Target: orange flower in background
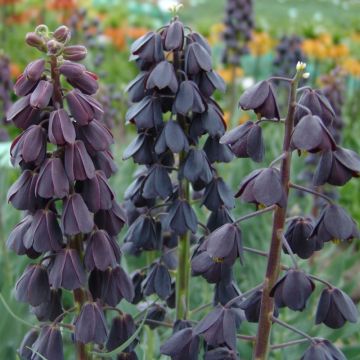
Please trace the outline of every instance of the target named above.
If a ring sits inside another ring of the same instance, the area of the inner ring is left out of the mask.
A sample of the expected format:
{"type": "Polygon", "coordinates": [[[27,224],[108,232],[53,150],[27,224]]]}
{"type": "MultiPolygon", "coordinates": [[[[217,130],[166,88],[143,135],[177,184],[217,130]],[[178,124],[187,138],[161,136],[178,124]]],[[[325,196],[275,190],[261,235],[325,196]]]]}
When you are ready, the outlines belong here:
{"type": "Polygon", "coordinates": [[[14,78],[14,80],[18,78],[21,74],[22,73],[19,65],[14,63],[11,63],[10,66],[10,73],[13,80],[14,78]]]}
{"type": "Polygon", "coordinates": [[[132,40],[134,40],[142,36],[148,32],[149,31],[148,28],[142,27],[128,27],[126,30],[126,37],[127,37],[132,40]]]}
{"type": "Polygon", "coordinates": [[[243,77],[244,73],[243,69],[239,67],[236,67],[235,69],[235,73],[234,70],[230,67],[226,68],[225,68],[217,70],[217,71],[222,78],[223,78],[226,83],[230,83],[235,75],[236,78],[243,77]]]}
{"type": "Polygon", "coordinates": [[[148,29],[143,27],[130,27],[123,26],[119,27],[110,27],[106,29],[105,29],[104,33],[119,50],[121,50],[125,49],[127,43],[126,41],[127,39],[134,40],[148,32],[148,29]]]}
{"type": "Polygon", "coordinates": [[[248,113],[244,112],[238,120],[238,124],[240,125],[243,124],[250,119],[250,115],[248,113]]]}
{"type": "Polygon", "coordinates": [[[51,0],[47,2],[47,6],[49,9],[56,10],[71,10],[77,7],[77,0],[51,0]]]}
{"type": "Polygon", "coordinates": [[[268,33],[264,32],[253,32],[252,37],[248,45],[250,50],[250,53],[254,56],[261,56],[267,54],[272,48],[275,44],[275,42],[268,33]]]}
{"type": "Polygon", "coordinates": [[[223,115],[223,117],[227,127],[230,125],[230,121],[231,121],[230,117],[230,113],[229,111],[225,111],[223,115]]]}
{"type": "Polygon", "coordinates": [[[13,14],[7,17],[6,22],[6,24],[22,24],[27,23],[30,21],[37,20],[38,17],[40,12],[38,8],[33,7],[29,9],[28,10],[13,14]]]}
{"type": "Polygon", "coordinates": [[[342,65],[341,65],[343,69],[346,73],[355,77],[360,77],[360,61],[354,58],[349,57],[343,61],[342,65]]]}
{"type": "Polygon", "coordinates": [[[21,0],[0,0],[0,6],[13,5],[19,2],[21,0]]]}

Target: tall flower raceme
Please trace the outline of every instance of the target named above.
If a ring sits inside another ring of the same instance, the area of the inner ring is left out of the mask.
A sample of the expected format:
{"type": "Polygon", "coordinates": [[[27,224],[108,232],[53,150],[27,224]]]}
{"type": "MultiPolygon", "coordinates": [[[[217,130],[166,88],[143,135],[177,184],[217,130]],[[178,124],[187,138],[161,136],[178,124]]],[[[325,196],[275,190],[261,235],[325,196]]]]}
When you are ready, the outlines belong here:
{"type": "Polygon", "coordinates": [[[165,324],[166,310],[175,307],[174,315],[168,313],[167,317],[177,321],[170,323],[175,334],[161,346],[161,352],[175,359],[197,359],[201,337],[205,338],[207,358],[223,358],[235,356],[235,331],[241,320],[242,311],[228,303],[239,294],[233,279],[232,265],[243,258],[242,234],[229,213],[234,204],[234,195],[215,168],[216,163],[229,161],[234,157],[229,146],[218,141],[225,132],[225,125],[221,109],[212,97],[215,90],[223,90],[223,81],[212,69],[210,47],[201,35],[186,26],[175,16],[169,24],[138,39],[131,47],[132,57],[141,71],[128,87],[130,99],[135,103],[127,112],[127,121],[136,125],[137,135],[125,151],[124,158],[131,158],[142,167],[136,173],[135,179],[125,194],[127,213],[130,227],[125,237],[124,250],[137,255],[143,252],[149,253],[147,266],[132,274],[137,302],[152,295],[152,314],[148,323],[152,326],[165,324]],[[189,280],[191,271],[194,276],[202,276],[210,283],[215,285],[214,309],[205,320],[193,327],[190,317],[191,312],[189,280]],[[206,225],[198,221],[199,210],[193,204],[198,203],[210,211],[206,225]],[[176,277],[172,276],[175,269],[176,277]],[[204,137],[205,142],[199,141],[204,137]]]}
{"type": "Polygon", "coordinates": [[[222,62],[226,65],[240,66],[240,62],[241,56],[248,53],[247,43],[250,41],[253,27],[254,29],[253,8],[252,0],[227,0],[225,9],[225,13],[223,38],[225,43],[225,48],[223,53],[222,62]]]}
{"type": "MultiPolygon", "coordinates": [[[[8,57],[0,51],[0,118],[3,124],[7,123],[6,122],[6,114],[12,103],[11,98],[11,94],[13,85],[12,83],[11,76],[10,61],[8,57]]],[[[3,128],[0,132],[0,142],[8,138],[7,132],[3,128]]]]}
{"type": "Polygon", "coordinates": [[[14,86],[15,93],[21,98],[9,109],[7,116],[22,132],[13,142],[11,148],[12,165],[21,167],[21,175],[8,191],[8,200],[16,209],[24,211],[24,218],[12,231],[7,242],[8,247],[19,255],[26,255],[31,261],[15,285],[15,299],[29,304],[40,324],[27,333],[19,350],[21,359],[64,359],[63,344],[75,345],[78,359],[90,359],[90,351],[110,351],[120,346],[133,333],[135,325],[131,317],[114,308],[124,298],[130,302],[134,296],[134,290],[130,279],[120,264],[121,253],[116,237],[124,223],[123,213],[108,182],[117,169],[110,150],[113,140],[111,132],[102,123],[102,106],[93,97],[98,88],[97,77],[80,63],[86,56],[86,48],[80,45],[69,45],[70,31],[63,25],[51,33],[44,24],[26,36],[27,44],[37,48],[43,56],[29,63],[14,86]],[[105,313],[114,310],[116,315],[109,333],[105,313]],[[131,322],[133,327],[121,337],[112,334],[120,327],[126,328],[131,322]],[[62,300],[65,296],[67,300],[65,309],[62,300]],[[73,307],[69,298],[73,293],[73,307]],[[71,334],[61,331],[66,328],[71,334]]]}
{"type": "MultiPolygon", "coordinates": [[[[321,185],[326,183],[337,186],[341,186],[360,174],[360,157],[352,150],[343,148],[337,145],[330,130],[335,118],[335,114],[330,104],[321,92],[308,87],[298,88],[299,81],[304,77],[308,77],[304,63],[297,63],[295,77],[279,79],[289,84],[289,95],[288,110],[284,120],[280,115],[271,79],[259,82],[244,92],[240,99],[239,105],[245,110],[253,110],[258,120],[248,122],[230,131],[221,138],[221,143],[230,145],[236,157],[249,157],[256,161],[262,160],[264,145],[260,126],[267,121],[285,128],[282,153],[268,166],[254,171],[244,178],[236,195],[246,202],[266,208],[244,216],[243,220],[267,211],[273,211],[273,222],[272,235],[268,253],[260,253],[267,258],[267,267],[264,282],[247,296],[242,295],[245,300],[238,305],[245,311],[246,320],[259,323],[255,339],[254,359],[268,359],[270,333],[273,325],[279,325],[289,329],[300,335],[302,339],[282,344],[272,344],[271,349],[277,349],[308,341],[310,346],[301,359],[327,358],[332,359],[345,359],[344,355],[327,340],[314,338],[281,320],[281,308],[286,307],[294,311],[304,311],[317,283],[324,285],[318,304],[315,320],[315,324],[323,324],[334,329],[341,327],[347,322],[357,322],[358,310],[348,295],[328,282],[301,269],[297,258],[307,259],[315,252],[320,250],[330,241],[347,242],[360,236],[356,223],[343,208],[328,197],[310,188],[304,187],[291,182],[292,171],[291,162],[293,151],[319,154],[320,158],[314,178],[315,183],[321,185]],[[287,205],[293,189],[321,197],[325,202],[321,212],[317,219],[305,215],[288,218],[287,205]],[[281,264],[282,252],[291,256],[293,266],[287,267],[281,264]]],[[[231,225],[226,224],[210,234],[204,243],[211,242],[221,234],[231,225]]],[[[225,243],[229,241],[230,235],[223,237],[218,246],[224,253],[225,243]]],[[[207,324],[220,321],[217,314],[203,322],[207,324]]]]}

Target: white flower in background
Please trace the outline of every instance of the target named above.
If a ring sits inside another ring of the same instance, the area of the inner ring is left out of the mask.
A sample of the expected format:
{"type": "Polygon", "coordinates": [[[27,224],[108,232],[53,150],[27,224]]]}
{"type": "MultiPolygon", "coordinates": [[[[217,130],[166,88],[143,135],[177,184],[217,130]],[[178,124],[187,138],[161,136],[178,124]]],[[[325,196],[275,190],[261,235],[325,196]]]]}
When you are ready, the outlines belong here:
{"type": "Polygon", "coordinates": [[[255,79],[252,77],[245,77],[241,79],[241,84],[244,90],[245,90],[255,84],[255,79]]]}

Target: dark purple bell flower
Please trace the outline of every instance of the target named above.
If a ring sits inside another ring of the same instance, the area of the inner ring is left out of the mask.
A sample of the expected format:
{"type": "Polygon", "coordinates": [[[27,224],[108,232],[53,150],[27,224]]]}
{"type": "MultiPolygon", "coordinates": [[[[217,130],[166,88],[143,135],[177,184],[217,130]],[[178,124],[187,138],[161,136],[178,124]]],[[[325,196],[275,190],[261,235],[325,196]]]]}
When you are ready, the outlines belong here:
{"type": "Polygon", "coordinates": [[[49,119],[48,136],[51,143],[62,146],[68,143],[73,144],[75,141],[76,135],[74,126],[67,113],[65,109],[59,109],[51,112],[49,119]]]}
{"type": "Polygon", "coordinates": [[[336,149],[336,142],[327,128],[319,117],[315,115],[307,115],[302,118],[295,127],[292,134],[291,141],[291,145],[292,149],[296,149],[300,151],[307,151],[311,153],[316,153],[320,151],[327,151],[336,149]]]}
{"type": "Polygon", "coordinates": [[[300,360],[315,360],[319,359],[334,360],[346,360],[346,356],[329,341],[324,339],[316,339],[316,341],[310,345],[310,346],[302,356],[300,360]]]}
{"type": "Polygon", "coordinates": [[[207,132],[211,137],[220,137],[224,134],[226,129],[226,125],[223,113],[221,109],[217,103],[213,101],[209,101],[207,104],[207,109],[203,112],[193,117],[190,129],[190,134],[195,133],[192,138],[194,135],[198,137],[207,132]],[[199,124],[195,123],[199,122],[199,124]],[[195,126],[195,130],[193,127],[195,126]]]}
{"type": "Polygon", "coordinates": [[[148,311],[146,319],[145,324],[147,324],[151,330],[152,330],[159,326],[158,324],[146,320],[154,320],[158,322],[160,322],[164,321],[166,313],[166,309],[162,306],[158,304],[152,304],[148,309],[148,311]]]}
{"type": "Polygon", "coordinates": [[[163,41],[163,46],[165,51],[178,51],[182,50],[184,42],[184,26],[182,22],[177,19],[173,20],[168,26],[165,27],[161,34],[163,41]]]}
{"type": "Polygon", "coordinates": [[[276,100],[275,91],[272,85],[269,81],[260,81],[246,90],[240,98],[239,102],[239,106],[244,110],[253,110],[256,114],[262,118],[272,119],[276,119],[280,120],[280,115],[278,105],[276,100]]]}
{"type": "Polygon", "coordinates": [[[59,317],[63,312],[61,301],[61,289],[56,290],[51,288],[50,293],[50,298],[46,301],[37,306],[32,308],[32,311],[35,315],[39,321],[53,321],[59,317]]]}
{"type": "MultiPolygon", "coordinates": [[[[244,310],[247,322],[248,321],[254,323],[258,323],[260,315],[261,302],[262,294],[262,290],[258,290],[253,293],[247,297],[247,299],[241,302],[239,306],[240,308],[244,310]]],[[[279,312],[277,307],[275,304],[274,312],[274,316],[278,316],[279,312]]]]}
{"type": "Polygon", "coordinates": [[[15,286],[15,294],[16,300],[27,303],[33,306],[37,306],[44,302],[48,301],[50,297],[50,289],[48,273],[45,267],[41,265],[34,264],[27,267],[22,275],[18,280],[15,286]]]}
{"type": "Polygon", "coordinates": [[[66,144],[65,149],[64,162],[67,175],[70,181],[92,179],[95,175],[95,169],[94,164],[85,147],[84,143],[80,140],[76,140],[73,144],[66,144]]]}
{"type": "Polygon", "coordinates": [[[38,208],[41,203],[37,197],[36,199],[35,189],[38,178],[38,174],[30,170],[24,170],[20,176],[13,185],[9,188],[7,196],[7,201],[11,203],[16,209],[21,210],[26,210],[33,211],[38,208]]]}
{"type": "Polygon", "coordinates": [[[56,198],[61,199],[68,195],[69,191],[69,181],[66,175],[62,160],[56,157],[52,157],[45,160],[43,164],[40,169],[39,175],[36,183],[35,192],[40,197],[49,199],[52,198],[56,198]]]}
{"type": "Polygon", "coordinates": [[[224,93],[226,89],[226,85],[224,81],[220,75],[219,75],[216,71],[212,70],[208,72],[201,72],[196,76],[195,81],[198,85],[200,91],[204,96],[209,97],[213,94],[215,90],[218,90],[224,93]]]}
{"type": "MultiPolygon", "coordinates": [[[[311,238],[310,236],[313,230],[313,222],[311,218],[307,217],[298,217],[290,221],[288,226],[284,235],[293,253],[298,255],[301,259],[308,259],[313,254],[316,249],[316,243],[315,238],[311,238]]],[[[285,246],[283,246],[283,251],[287,254],[288,252],[285,246]]]]}
{"type": "Polygon", "coordinates": [[[242,234],[240,228],[236,224],[230,223],[226,223],[212,232],[206,239],[203,246],[206,251],[211,257],[215,262],[224,262],[229,265],[232,265],[237,257],[239,257],[241,262],[243,261],[243,251],[242,234]]]}
{"type": "Polygon", "coordinates": [[[234,156],[230,146],[220,143],[219,138],[219,137],[215,136],[217,137],[208,136],[208,137],[204,145],[203,149],[210,163],[218,162],[222,163],[226,163],[230,162],[233,158],[234,156]]]}
{"type": "Polygon", "coordinates": [[[63,239],[63,235],[57,219],[57,214],[52,211],[48,209],[38,209],[33,216],[31,225],[24,237],[24,244],[27,249],[31,248],[40,253],[48,251],[59,251],[62,247],[63,239]]]}
{"type": "Polygon", "coordinates": [[[313,182],[315,186],[320,186],[326,183],[337,186],[343,186],[353,177],[360,177],[360,156],[353,151],[345,148],[337,147],[336,151],[331,151],[323,152],[315,172],[313,182]]]}
{"type": "Polygon", "coordinates": [[[98,212],[100,210],[108,210],[112,208],[114,198],[114,194],[110,186],[104,173],[100,170],[96,170],[95,175],[92,179],[88,179],[83,182],[82,187],[81,193],[84,200],[89,210],[94,213],[98,212]]]}
{"type": "Polygon", "coordinates": [[[188,41],[197,43],[201,45],[206,51],[211,57],[211,47],[209,43],[204,36],[203,37],[200,33],[193,31],[188,35],[187,39],[188,41]]]}
{"type": "Polygon", "coordinates": [[[73,290],[81,287],[85,284],[86,278],[86,274],[83,267],[78,253],[75,249],[65,248],[60,251],[56,254],[55,259],[50,270],[49,279],[51,284],[53,288],[57,289],[61,287],[69,290],[73,290]]]}
{"type": "Polygon", "coordinates": [[[47,359],[56,360],[64,360],[63,347],[61,332],[59,328],[56,324],[51,324],[42,326],[40,333],[32,348],[36,352],[32,354],[31,360],[40,360],[40,357],[36,353],[38,353],[47,359]]]}
{"type": "Polygon", "coordinates": [[[75,337],[76,341],[84,344],[91,343],[95,343],[100,345],[105,343],[108,335],[108,331],[105,317],[102,309],[100,305],[96,302],[86,302],[82,307],[80,313],[74,323],[75,327],[75,337]]]}
{"type": "Polygon", "coordinates": [[[33,355],[32,348],[39,335],[39,333],[38,329],[30,329],[25,335],[23,339],[17,352],[22,360],[30,360],[33,355]]]}
{"type": "Polygon", "coordinates": [[[160,34],[153,32],[149,32],[135,41],[131,46],[130,50],[132,54],[138,56],[141,60],[152,63],[158,63],[164,59],[164,53],[162,47],[160,34]]]}
{"type": "Polygon", "coordinates": [[[27,250],[24,244],[23,240],[27,231],[28,231],[32,223],[32,217],[31,215],[27,215],[18,223],[10,233],[6,243],[7,247],[12,250],[18,255],[22,255],[26,254],[27,250]]]}
{"type": "Polygon", "coordinates": [[[344,292],[337,288],[326,288],[322,291],[320,299],[318,303],[315,322],[317,324],[323,323],[327,326],[333,329],[337,329],[343,327],[347,320],[352,323],[356,323],[358,319],[358,311],[356,306],[351,298],[344,292]]]}
{"type": "Polygon", "coordinates": [[[317,220],[310,237],[314,237],[322,243],[330,241],[347,241],[359,237],[359,232],[356,224],[346,211],[340,206],[335,204],[330,204],[325,207],[317,220]]]}
{"type": "Polygon", "coordinates": [[[37,84],[37,85],[30,97],[30,105],[34,108],[39,109],[43,109],[48,105],[53,94],[54,87],[52,83],[50,81],[42,80],[37,84]]]}
{"type": "Polygon", "coordinates": [[[163,200],[172,194],[173,189],[170,177],[167,169],[161,165],[155,163],[149,170],[143,182],[143,187],[142,194],[144,198],[148,199],[152,199],[160,196],[163,200]]]}
{"type": "Polygon", "coordinates": [[[62,55],[65,60],[76,61],[80,61],[86,58],[87,54],[87,50],[85,46],[79,45],[70,45],[72,46],[68,46],[64,47],[62,55]]]}
{"type": "Polygon", "coordinates": [[[131,280],[133,285],[134,291],[134,297],[131,303],[133,304],[137,304],[141,301],[143,300],[143,296],[142,283],[146,276],[145,272],[135,270],[131,275],[131,280]]]}
{"type": "Polygon", "coordinates": [[[158,63],[150,73],[146,80],[146,89],[150,90],[154,89],[161,90],[168,88],[173,92],[171,93],[176,93],[178,89],[178,83],[174,68],[172,64],[166,60],[165,60],[158,63]]]}
{"type": "Polygon", "coordinates": [[[190,80],[186,80],[180,83],[178,92],[177,92],[174,104],[174,111],[179,114],[186,115],[190,112],[201,113],[205,111],[207,105],[204,100],[196,83],[190,80]]]}
{"type": "Polygon", "coordinates": [[[28,164],[40,165],[44,161],[46,154],[46,138],[47,138],[45,130],[39,125],[32,125],[23,132],[15,138],[11,145],[10,151],[11,161],[14,166],[18,165],[22,161],[28,164]]]}
{"type": "Polygon", "coordinates": [[[224,206],[229,209],[233,208],[235,205],[234,196],[231,190],[221,177],[214,177],[212,181],[206,186],[205,191],[203,198],[202,204],[206,206],[210,211],[215,211],[222,206],[224,206]]]}
{"type": "MultiPolygon", "coordinates": [[[[154,163],[155,159],[155,155],[153,150],[154,148],[154,140],[152,135],[145,132],[140,132],[128,146],[125,150],[123,154],[123,159],[126,160],[132,157],[134,162],[140,164],[150,164],[154,163]]],[[[166,143],[165,146],[165,152],[166,148],[166,143]]]]}
{"type": "Polygon", "coordinates": [[[169,296],[171,292],[171,278],[168,270],[165,265],[158,263],[154,263],[150,268],[147,276],[143,283],[143,290],[145,297],[155,293],[163,300],[169,296]]]}
{"type": "MultiPolygon", "coordinates": [[[[327,99],[320,90],[306,89],[302,92],[302,94],[298,102],[299,104],[306,107],[310,110],[312,114],[318,116],[327,127],[331,125],[335,118],[335,114],[333,109],[331,105],[327,99]]],[[[306,115],[309,113],[306,110],[298,106],[295,112],[295,124],[306,115]]]]}
{"type": "Polygon", "coordinates": [[[241,197],[246,202],[258,205],[270,206],[276,204],[281,207],[284,206],[286,198],[282,184],[281,185],[280,173],[277,168],[269,167],[271,168],[266,168],[254,170],[247,176],[241,182],[239,191],[235,195],[235,197],[241,197]]]}
{"type": "Polygon", "coordinates": [[[247,121],[246,123],[235,128],[223,135],[220,141],[223,145],[224,144],[230,145],[232,151],[237,157],[242,158],[251,158],[253,161],[260,162],[263,160],[265,153],[265,149],[262,135],[262,131],[261,126],[251,121],[247,121]]]}
{"type": "Polygon", "coordinates": [[[217,348],[210,350],[208,350],[205,354],[205,356],[204,360],[238,360],[238,357],[236,351],[232,350],[227,347],[217,347],[217,348]]]}
{"type": "Polygon", "coordinates": [[[69,107],[70,112],[73,117],[80,126],[86,125],[94,119],[100,120],[103,114],[103,109],[100,103],[99,103],[92,97],[87,95],[76,89],[74,89],[67,93],[66,97],[67,103],[69,107]]]}
{"type": "Polygon", "coordinates": [[[145,214],[142,214],[133,222],[129,228],[127,233],[124,239],[124,243],[132,243],[135,248],[141,250],[152,250],[161,248],[161,223],[155,221],[152,217],[145,214]]]}
{"type": "Polygon", "coordinates": [[[169,228],[177,234],[180,235],[184,234],[185,232],[189,230],[193,233],[196,233],[197,225],[197,218],[195,212],[186,200],[176,199],[173,203],[169,208],[167,216],[165,221],[169,228]]]}
{"type": "Polygon", "coordinates": [[[187,327],[172,333],[174,334],[161,345],[160,350],[161,354],[170,356],[172,360],[179,360],[183,359],[192,360],[198,360],[200,340],[199,336],[195,334],[193,328],[187,327]]]}
{"type": "MultiPolygon", "coordinates": [[[[127,314],[122,314],[113,318],[108,338],[106,345],[107,351],[112,351],[119,347],[123,344],[133,335],[136,330],[136,326],[134,321],[131,315],[127,314]]],[[[128,347],[124,349],[123,353],[126,353],[124,360],[128,359],[127,354],[133,351],[137,343],[136,338],[128,347]]]]}
{"type": "Polygon", "coordinates": [[[89,233],[92,231],[94,224],[93,217],[86,205],[81,195],[77,193],[74,193],[64,200],[63,212],[61,221],[63,230],[66,235],[75,235],[81,233],[89,233]]]}
{"type": "Polygon", "coordinates": [[[115,240],[112,240],[105,230],[95,230],[89,237],[86,242],[86,248],[84,258],[84,263],[88,271],[92,271],[95,267],[96,268],[104,272],[108,267],[115,267],[120,259],[120,250],[115,240]]]}
{"type": "Polygon", "coordinates": [[[118,169],[116,164],[113,159],[113,157],[110,151],[102,151],[100,152],[96,152],[96,154],[92,155],[92,159],[96,169],[101,170],[104,172],[106,177],[109,178],[114,174],[116,173],[118,169]]]}
{"type": "Polygon", "coordinates": [[[81,76],[81,75],[86,69],[86,67],[82,64],[77,63],[70,61],[64,61],[59,67],[59,72],[67,78],[75,78],[81,76]]]}
{"type": "Polygon", "coordinates": [[[165,125],[161,133],[156,142],[155,147],[155,152],[158,154],[163,154],[168,148],[174,153],[179,153],[183,151],[187,152],[189,148],[189,143],[187,138],[184,132],[179,123],[173,120],[169,120],[165,125]]]}
{"type": "Polygon", "coordinates": [[[97,227],[105,230],[112,236],[116,236],[120,232],[126,221],[126,217],[123,210],[115,200],[113,200],[111,209],[105,210],[101,210],[96,213],[94,217],[94,221],[97,227]]]}
{"type": "Polygon", "coordinates": [[[71,78],[67,78],[68,83],[85,94],[90,95],[92,95],[96,93],[99,87],[99,85],[97,81],[98,79],[97,75],[91,72],[87,71],[83,71],[80,76],[75,77],[71,78]]]}
{"type": "Polygon", "coordinates": [[[228,209],[224,207],[220,207],[211,213],[208,219],[207,224],[208,229],[212,232],[216,229],[223,225],[227,223],[231,223],[234,221],[233,220],[230,213],[228,209]]]}
{"type": "MultiPolygon", "coordinates": [[[[231,300],[240,295],[240,292],[237,286],[233,280],[232,271],[232,267],[227,267],[228,271],[232,276],[226,276],[225,270],[222,275],[222,279],[219,282],[215,284],[213,302],[214,306],[220,304],[224,306],[231,300]]],[[[232,307],[238,307],[238,302],[231,304],[232,307]]]]}
{"type": "Polygon", "coordinates": [[[146,96],[147,92],[145,86],[145,82],[148,75],[148,72],[143,71],[138,74],[127,86],[125,90],[128,94],[129,100],[132,102],[138,102],[140,101],[146,96]]]}
{"type": "Polygon", "coordinates": [[[78,136],[84,143],[88,151],[92,154],[98,151],[104,151],[109,149],[110,145],[114,142],[112,133],[110,131],[103,123],[98,120],[94,119],[88,125],[77,127],[77,132],[78,136]]]}
{"type": "MultiPolygon", "coordinates": [[[[45,59],[39,59],[29,63],[26,67],[24,71],[24,75],[25,75],[27,79],[34,81],[39,81],[45,69],[45,65],[46,65],[45,59]]],[[[22,95],[17,95],[20,96],[24,96],[22,95]]]]}
{"type": "Polygon", "coordinates": [[[284,276],[279,279],[271,290],[270,295],[272,297],[274,297],[276,306],[280,307],[287,307],[295,311],[302,311],[305,309],[307,301],[310,296],[315,289],[315,285],[309,276],[302,271],[297,269],[290,269],[284,276]]]}
{"type": "Polygon", "coordinates": [[[40,110],[35,108],[31,107],[30,102],[30,95],[21,98],[12,104],[6,115],[6,118],[8,122],[12,121],[15,125],[17,127],[24,130],[28,128],[29,126],[34,124],[38,122],[40,113],[40,110]]]}
{"type": "Polygon", "coordinates": [[[135,104],[130,107],[126,114],[126,121],[135,123],[138,129],[149,129],[154,127],[156,128],[162,125],[162,112],[160,98],[156,96],[145,96],[140,102],[135,104]]]}
{"type": "Polygon", "coordinates": [[[192,148],[189,152],[184,162],[181,170],[181,174],[192,183],[194,183],[200,179],[206,185],[212,180],[213,176],[210,163],[209,162],[204,151],[200,149],[192,148]]]}
{"type": "Polygon", "coordinates": [[[234,309],[225,307],[218,305],[203,319],[198,323],[194,329],[194,333],[198,335],[203,335],[208,345],[212,346],[225,345],[231,349],[235,351],[236,349],[236,330],[237,326],[236,321],[236,314],[234,309]]]}
{"type": "Polygon", "coordinates": [[[206,50],[200,43],[196,42],[192,42],[186,46],[185,51],[185,72],[190,75],[196,75],[201,71],[205,71],[207,72],[212,70],[211,57],[209,53],[206,50]]]}
{"type": "Polygon", "coordinates": [[[15,84],[14,85],[14,91],[16,95],[20,97],[25,96],[29,94],[31,95],[31,93],[34,89],[38,83],[38,81],[37,80],[33,80],[29,79],[23,72],[17,79],[15,84]]]}

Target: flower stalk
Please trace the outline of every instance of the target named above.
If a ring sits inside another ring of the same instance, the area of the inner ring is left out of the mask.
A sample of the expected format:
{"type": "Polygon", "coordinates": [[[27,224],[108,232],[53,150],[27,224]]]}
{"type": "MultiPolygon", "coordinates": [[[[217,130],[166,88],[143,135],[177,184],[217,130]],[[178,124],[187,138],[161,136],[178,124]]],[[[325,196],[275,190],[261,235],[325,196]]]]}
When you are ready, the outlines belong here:
{"type": "MultiPolygon", "coordinates": [[[[265,278],[262,296],[259,323],[257,335],[254,350],[254,359],[259,360],[266,360],[269,349],[269,341],[272,324],[272,316],[274,309],[274,299],[269,295],[278,278],[281,266],[280,260],[281,256],[282,240],[279,233],[284,227],[286,217],[287,201],[284,207],[278,207],[275,211],[273,223],[272,236],[269,253],[265,278]]],[[[285,131],[283,145],[283,151],[286,155],[281,162],[280,174],[282,185],[287,198],[289,191],[289,186],[291,162],[291,153],[290,148],[291,136],[294,126],[294,117],[296,106],[296,91],[304,70],[299,68],[291,82],[289,98],[288,113],[285,122],[285,131]]]]}

